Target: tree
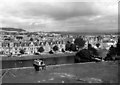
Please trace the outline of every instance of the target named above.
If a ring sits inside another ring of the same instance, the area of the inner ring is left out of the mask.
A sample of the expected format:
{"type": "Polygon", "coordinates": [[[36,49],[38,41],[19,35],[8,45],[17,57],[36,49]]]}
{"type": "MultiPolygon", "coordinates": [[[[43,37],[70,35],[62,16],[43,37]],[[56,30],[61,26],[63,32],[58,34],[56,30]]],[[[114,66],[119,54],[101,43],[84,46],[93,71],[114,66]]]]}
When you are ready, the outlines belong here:
{"type": "Polygon", "coordinates": [[[57,45],[56,44],[53,48],[53,51],[58,51],[59,49],[57,45]]]}
{"type": "Polygon", "coordinates": [[[62,48],[63,49],[61,50],[64,54],[65,50],[62,48]]]}
{"type": "Polygon", "coordinates": [[[51,50],[50,49],[49,54],[52,54],[55,53],[51,50]]]}
{"type": "Polygon", "coordinates": [[[75,44],[71,44],[70,46],[70,50],[73,51],[77,51],[76,46],[75,44]]]}
{"type": "Polygon", "coordinates": [[[117,48],[116,46],[117,51],[117,55],[120,56],[120,37],[118,37],[117,48]]]}
{"type": "Polygon", "coordinates": [[[117,50],[114,46],[113,48],[113,44],[109,49],[109,50],[106,57],[105,56],[104,60],[115,60],[115,57],[117,53],[117,50]]]}
{"type": "Polygon", "coordinates": [[[111,47],[109,49],[109,54],[112,56],[117,54],[116,49],[112,44],[111,47]]]}
{"type": "Polygon", "coordinates": [[[21,36],[17,36],[16,39],[20,39],[19,40],[24,38],[21,36]]]}
{"type": "Polygon", "coordinates": [[[97,43],[96,45],[99,49],[100,44],[101,43],[97,43]]]}
{"type": "Polygon", "coordinates": [[[25,52],[25,50],[21,49],[20,52],[20,54],[24,54],[25,52]]]}
{"type": "Polygon", "coordinates": [[[98,56],[98,54],[97,50],[93,47],[92,46],[91,44],[88,44],[88,49],[91,53],[93,56],[98,56]]]}
{"type": "Polygon", "coordinates": [[[70,51],[71,49],[71,44],[68,40],[65,46],[65,50],[67,51],[70,51]]]}
{"type": "Polygon", "coordinates": [[[30,41],[33,41],[33,38],[30,38],[30,41]]]}
{"type": "Polygon", "coordinates": [[[100,62],[102,60],[99,58],[94,57],[90,51],[91,50],[85,49],[83,49],[79,51],[76,53],[76,55],[74,59],[75,63],[84,62],[92,62],[90,61],[100,62]]]}
{"type": "Polygon", "coordinates": [[[89,50],[85,49],[84,49],[80,50],[80,51],[76,53],[75,59],[75,63],[78,63],[84,61],[85,62],[93,60],[91,59],[91,55],[92,56],[89,50]]]}
{"type": "Polygon", "coordinates": [[[75,39],[74,43],[80,48],[84,47],[85,43],[85,39],[84,41],[83,38],[79,37],[75,39]]]}
{"type": "Polygon", "coordinates": [[[4,54],[4,51],[0,51],[0,54],[4,54]]]}
{"type": "Polygon", "coordinates": [[[38,48],[38,52],[42,53],[43,51],[44,53],[44,49],[45,48],[42,47],[38,48]]]}

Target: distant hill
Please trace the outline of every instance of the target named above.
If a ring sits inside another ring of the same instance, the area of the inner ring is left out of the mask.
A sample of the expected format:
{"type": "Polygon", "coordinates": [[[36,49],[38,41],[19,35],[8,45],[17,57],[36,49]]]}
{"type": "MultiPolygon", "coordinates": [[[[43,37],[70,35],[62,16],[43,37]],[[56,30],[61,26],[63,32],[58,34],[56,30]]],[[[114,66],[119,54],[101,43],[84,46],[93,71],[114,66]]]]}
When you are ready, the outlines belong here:
{"type": "Polygon", "coordinates": [[[20,28],[17,28],[5,27],[1,27],[0,30],[5,31],[17,31],[15,32],[27,31],[20,28]]]}
{"type": "Polygon", "coordinates": [[[109,34],[118,34],[118,32],[92,32],[94,33],[86,32],[49,32],[52,33],[56,33],[64,35],[68,34],[77,35],[87,35],[85,34],[90,35],[96,35],[109,34]]]}

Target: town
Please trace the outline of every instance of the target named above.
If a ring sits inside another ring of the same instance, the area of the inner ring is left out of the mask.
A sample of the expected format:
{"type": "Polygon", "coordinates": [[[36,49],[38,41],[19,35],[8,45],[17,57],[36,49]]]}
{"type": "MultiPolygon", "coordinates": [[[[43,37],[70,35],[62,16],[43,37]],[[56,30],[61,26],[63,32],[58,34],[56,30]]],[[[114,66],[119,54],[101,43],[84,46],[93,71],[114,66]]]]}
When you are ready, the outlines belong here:
{"type": "Polygon", "coordinates": [[[82,37],[85,42],[85,44],[83,48],[87,48],[88,43],[92,45],[92,46],[96,48],[95,45],[99,43],[100,44],[100,48],[103,49],[109,50],[109,49],[112,44],[115,48],[118,40],[118,36],[117,34],[95,35],[82,35],[80,34],[76,35],[68,34],[64,35],[57,33],[41,32],[31,32],[23,31],[19,32],[15,31],[1,31],[0,34],[0,55],[9,55],[18,57],[18,55],[36,55],[49,53],[50,51],[54,51],[53,47],[57,46],[58,49],[54,50],[58,53],[62,53],[66,51],[66,45],[68,41],[74,44],[74,42],[77,37],[82,36],[82,37]]]}

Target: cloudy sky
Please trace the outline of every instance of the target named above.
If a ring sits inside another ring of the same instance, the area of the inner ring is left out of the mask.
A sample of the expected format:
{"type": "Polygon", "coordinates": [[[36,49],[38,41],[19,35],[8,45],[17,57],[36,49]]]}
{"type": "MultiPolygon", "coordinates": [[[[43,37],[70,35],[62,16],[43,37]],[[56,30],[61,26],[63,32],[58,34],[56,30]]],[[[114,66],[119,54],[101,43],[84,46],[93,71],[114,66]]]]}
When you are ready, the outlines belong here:
{"type": "Polygon", "coordinates": [[[59,0],[60,1],[56,0],[0,0],[0,27],[15,27],[22,28],[28,31],[63,31],[82,32],[102,32],[117,31],[118,29],[118,1],[116,0],[92,0],[88,2],[88,0],[84,1],[86,0],[72,0],[74,1],[68,0],[63,0],[65,1],[59,0]]]}

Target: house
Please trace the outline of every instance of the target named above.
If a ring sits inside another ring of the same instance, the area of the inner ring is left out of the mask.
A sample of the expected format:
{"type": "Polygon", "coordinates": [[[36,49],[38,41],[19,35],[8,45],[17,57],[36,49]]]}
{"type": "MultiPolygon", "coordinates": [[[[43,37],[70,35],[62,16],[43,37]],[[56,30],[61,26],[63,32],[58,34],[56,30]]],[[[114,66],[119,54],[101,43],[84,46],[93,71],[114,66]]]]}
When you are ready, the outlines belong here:
{"type": "Polygon", "coordinates": [[[45,42],[45,45],[42,47],[44,48],[44,52],[48,53],[51,49],[51,47],[48,42],[45,42]]]}

